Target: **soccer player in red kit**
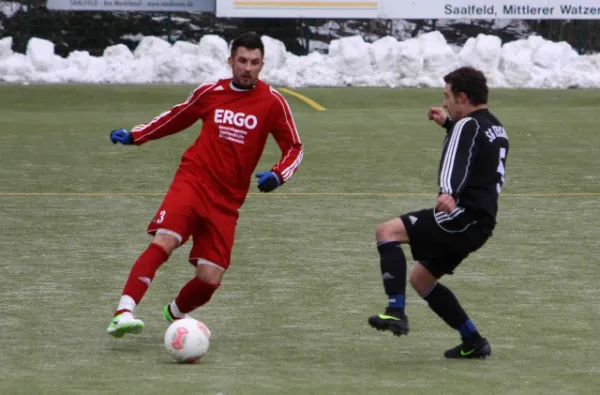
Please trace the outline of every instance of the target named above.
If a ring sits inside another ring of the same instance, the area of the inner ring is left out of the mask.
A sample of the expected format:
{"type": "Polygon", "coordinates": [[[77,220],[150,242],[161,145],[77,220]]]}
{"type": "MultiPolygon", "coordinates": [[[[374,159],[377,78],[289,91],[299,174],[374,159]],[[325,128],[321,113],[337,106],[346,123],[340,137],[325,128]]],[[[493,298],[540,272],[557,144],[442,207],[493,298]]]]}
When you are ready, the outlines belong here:
{"type": "Polygon", "coordinates": [[[273,135],[282,153],[281,159],[268,171],[256,174],[259,191],[270,192],[290,179],[297,170],[303,158],[303,148],[289,107],[283,96],[258,78],[263,65],[264,47],[259,36],[251,32],[242,34],[232,42],[229,62],[234,77],[199,86],[183,103],[175,106],[147,123],[135,127],[130,131],[119,129],[111,132],[110,139],[114,143],[139,145],[182,131],[202,119],[202,129],[199,137],[185,152],[168,191],[146,231],[153,236],[153,240],[135,262],[126,281],[119,304],[107,331],[110,336],[121,337],[128,333],[138,333],[145,327],[142,321],[134,317],[134,309],[140,302],[162,264],[167,260],[174,250],[191,238],[193,242],[188,261],[196,266],[195,277],[185,284],[173,302],[164,307],[163,316],[168,321],[184,318],[186,314],[208,302],[221,283],[222,277],[229,265],[239,211],[247,195],[253,173],[264,149],[269,133],[273,135]]]}

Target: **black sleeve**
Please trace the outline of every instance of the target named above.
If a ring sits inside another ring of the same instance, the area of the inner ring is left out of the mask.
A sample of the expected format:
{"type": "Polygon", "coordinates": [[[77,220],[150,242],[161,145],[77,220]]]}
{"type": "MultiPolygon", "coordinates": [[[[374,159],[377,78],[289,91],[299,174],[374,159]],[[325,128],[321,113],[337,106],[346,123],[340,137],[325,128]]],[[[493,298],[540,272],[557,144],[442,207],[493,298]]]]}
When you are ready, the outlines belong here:
{"type": "Polygon", "coordinates": [[[452,128],[454,127],[455,123],[450,116],[447,116],[447,117],[442,127],[445,128],[447,133],[451,132],[452,128]]]}
{"type": "Polygon", "coordinates": [[[465,118],[456,123],[449,132],[441,161],[439,182],[440,184],[440,193],[451,195],[456,198],[459,196],[467,181],[471,173],[473,161],[477,148],[476,141],[479,130],[479,125],[475,119],[471,118],[465,118]]]}

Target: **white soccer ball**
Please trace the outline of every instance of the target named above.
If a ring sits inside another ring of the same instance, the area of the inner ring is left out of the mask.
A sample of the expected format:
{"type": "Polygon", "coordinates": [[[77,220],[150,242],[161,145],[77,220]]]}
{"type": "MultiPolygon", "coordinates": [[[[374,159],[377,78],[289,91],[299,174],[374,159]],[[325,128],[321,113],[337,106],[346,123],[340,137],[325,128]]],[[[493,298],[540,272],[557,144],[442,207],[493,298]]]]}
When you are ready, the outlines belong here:
{"type": "Polygon", "coordinates": [[[168,328],[165,333],[164,340],[165,347],[168,353],[173,360],[180,363],[187,363],[192,364],[197,362],[208,352],[211,333],[204,323],[192,318],[185,318],[173,322],[168,328]]]}

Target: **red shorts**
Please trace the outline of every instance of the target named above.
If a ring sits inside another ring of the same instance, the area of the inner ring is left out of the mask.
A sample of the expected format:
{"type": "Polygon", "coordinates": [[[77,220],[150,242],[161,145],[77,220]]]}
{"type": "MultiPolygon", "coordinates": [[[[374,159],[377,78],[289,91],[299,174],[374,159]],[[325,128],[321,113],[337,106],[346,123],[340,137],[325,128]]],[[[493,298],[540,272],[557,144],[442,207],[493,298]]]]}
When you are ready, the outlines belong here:
{"type": "Polygon", "coordinates": [[[233,205],[223,202],[223,197],[218,197],[208,189],[181,182],[175,182],[171,186],[155,216],[147,228],[147,232],[153,235],[159,230],[166,233],[172,234],[180,240],[181,246],[192,236],[193,245],[189,255],[189,261],[194,265],[199,263],[216,265],[225,270],[229,267],[239,212],[238,208],[233,205]]]}

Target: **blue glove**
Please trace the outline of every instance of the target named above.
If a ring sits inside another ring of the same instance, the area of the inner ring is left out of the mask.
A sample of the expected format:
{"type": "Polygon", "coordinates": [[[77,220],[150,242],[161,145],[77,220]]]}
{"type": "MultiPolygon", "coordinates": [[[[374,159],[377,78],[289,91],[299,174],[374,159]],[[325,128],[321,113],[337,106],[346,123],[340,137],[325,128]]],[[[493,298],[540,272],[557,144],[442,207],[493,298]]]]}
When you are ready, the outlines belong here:
{"type": "Polygon", "coordinates": [[[254,176],[258,179],[258,189],[263,192],[270,192],[277,188],[281,184],[278,176],[273,172],[269,171],[267,172],[258,173],[254,176]]]}
{"type": "Polygon", "coordinates": [[[127,145],[133,144],[133,139],[132,134],[128,131],[124,129],[116,129],[118,130],[113,130],[110,134],[110,140],[115,144],[118,142],[122,144],[127,145]]]}

